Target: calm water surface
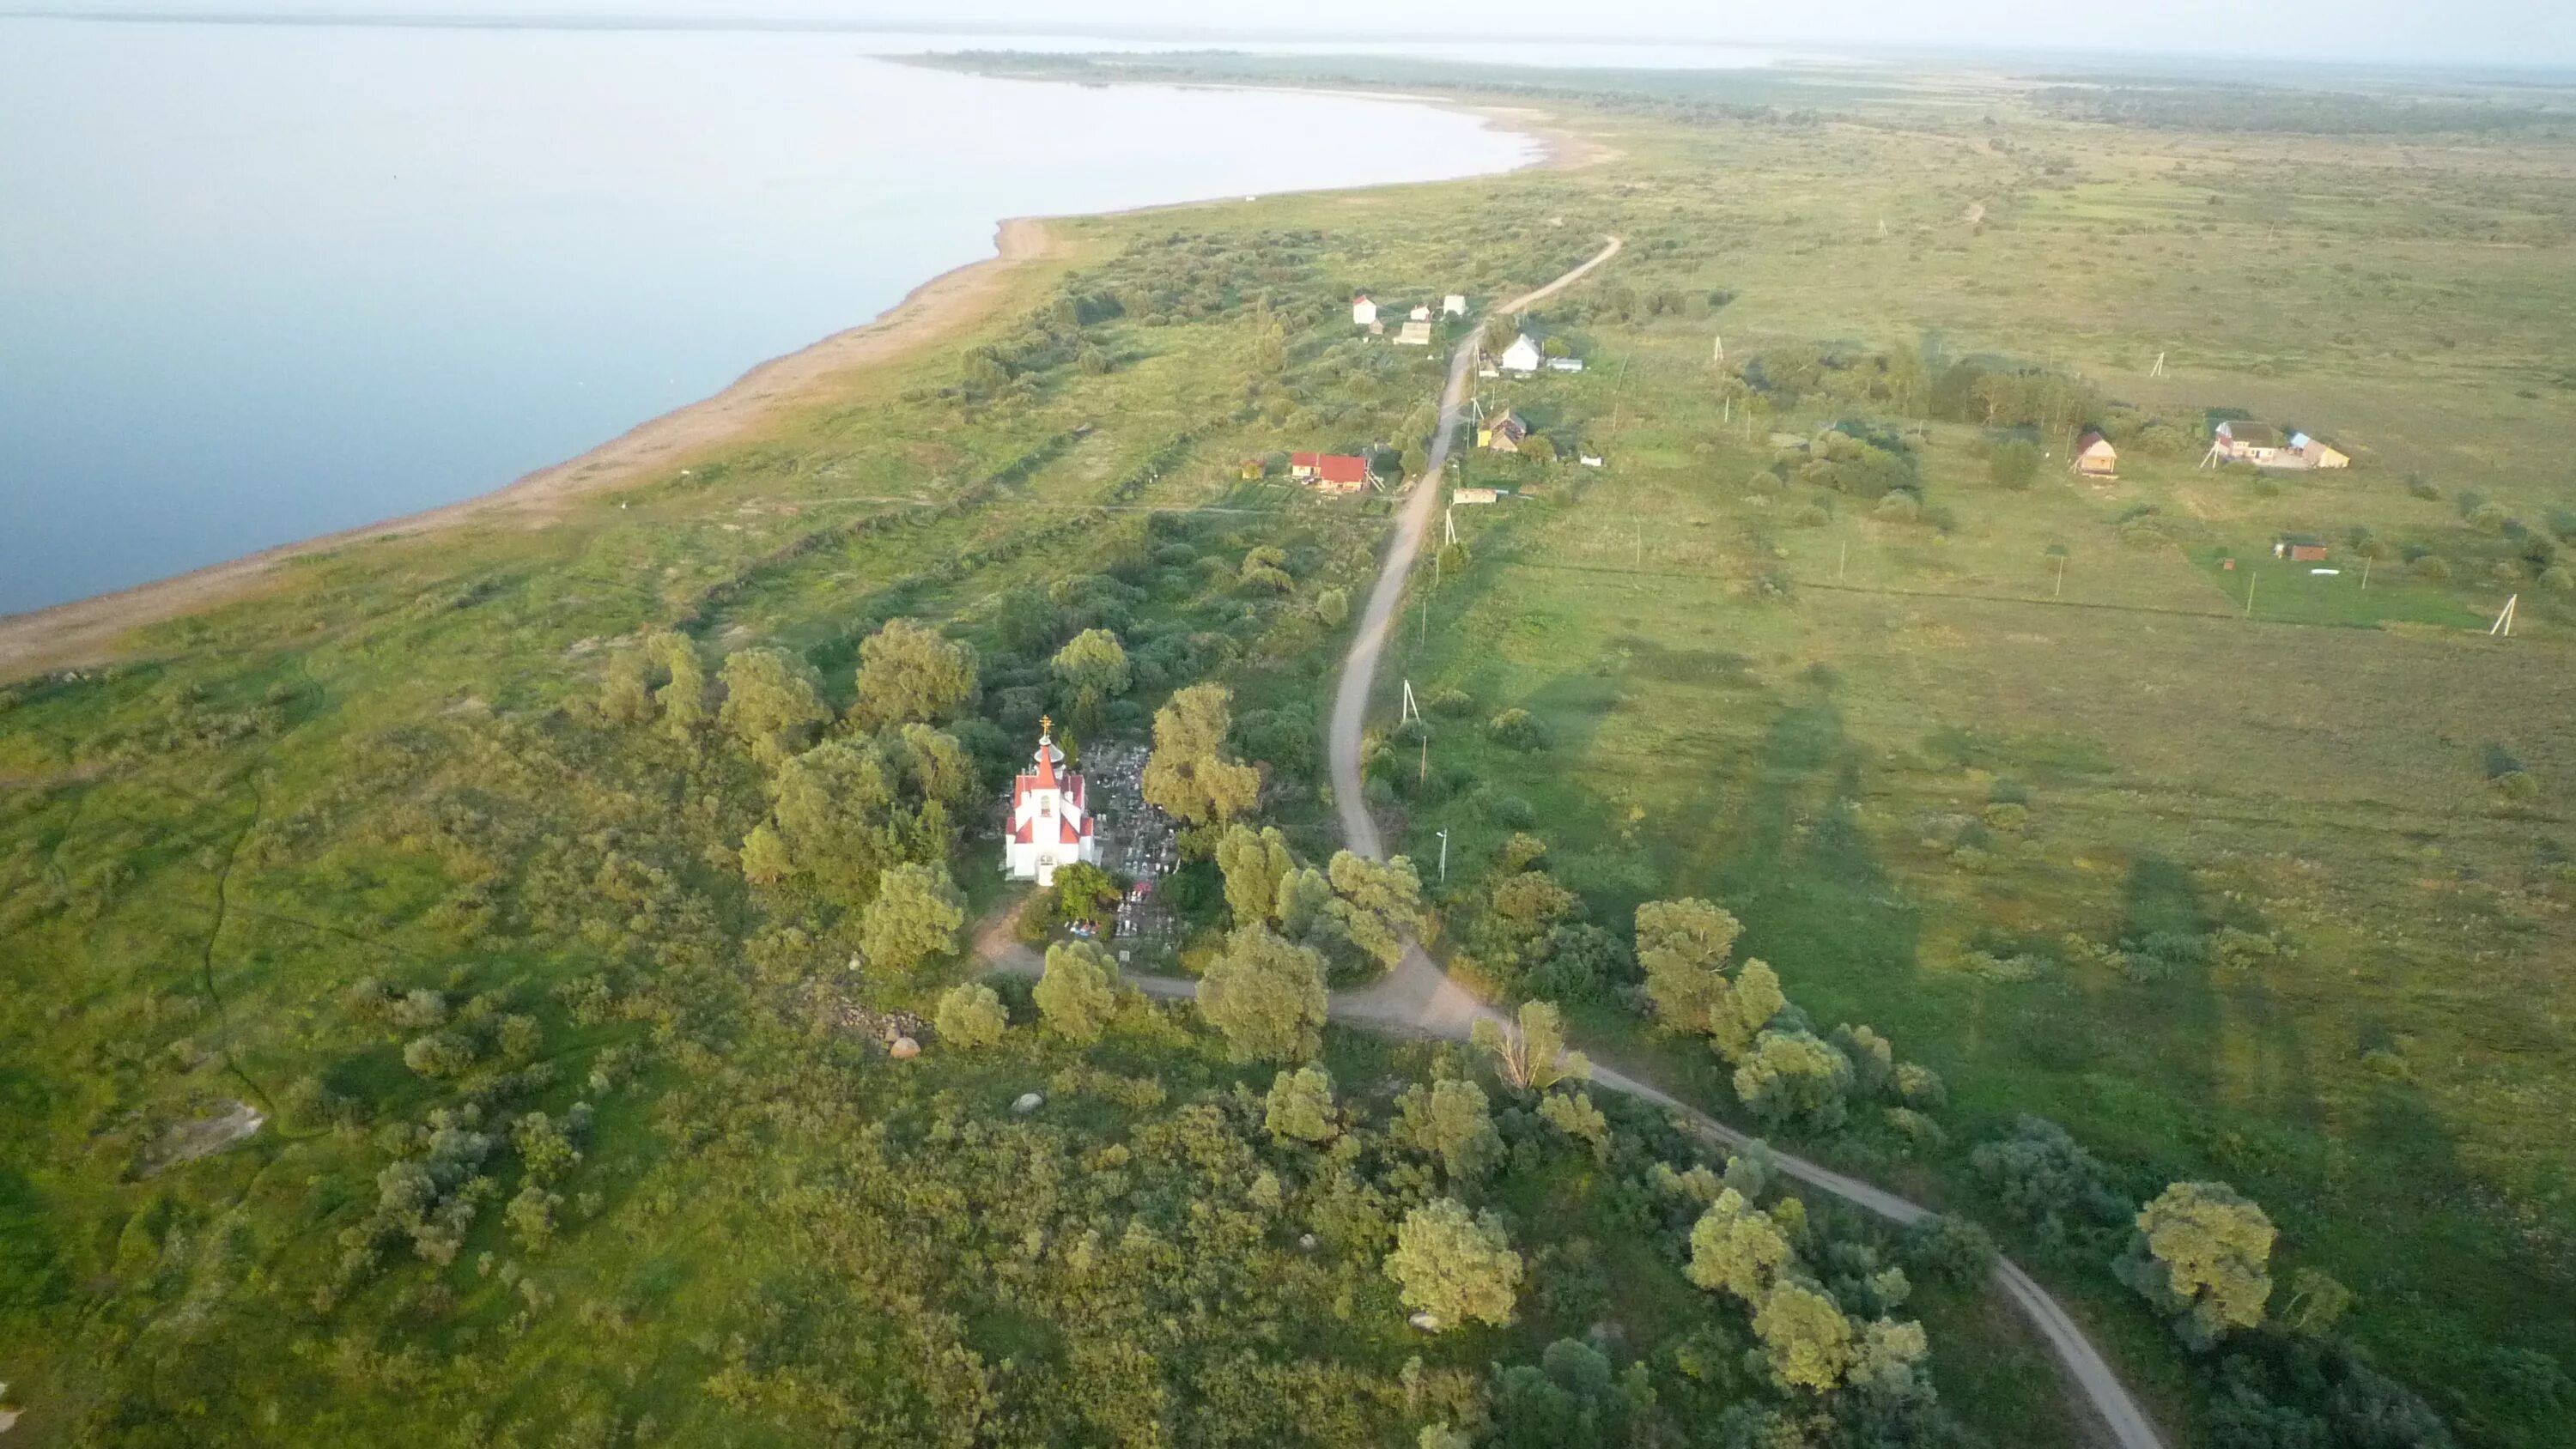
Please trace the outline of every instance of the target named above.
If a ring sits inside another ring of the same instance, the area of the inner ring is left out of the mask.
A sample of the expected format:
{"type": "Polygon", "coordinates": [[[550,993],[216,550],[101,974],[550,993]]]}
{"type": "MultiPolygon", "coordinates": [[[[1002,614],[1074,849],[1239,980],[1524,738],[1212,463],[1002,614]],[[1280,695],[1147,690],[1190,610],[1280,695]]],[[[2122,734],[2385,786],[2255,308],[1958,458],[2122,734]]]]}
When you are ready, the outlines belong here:
{"type": "Polygon", "coordinates": [[[1223,195],[1425,179],[1506,168],[1529,158],[1530,144],[1453,112],[1344,98],[1140,87],[1088,88],[951,76],[870,58],[890,46],[865,35],[353,29],[0,21],[0,613],[37,607],[480,493],[720,388],[750,366],[876,314],[929,275],[988,254],[999,217],[1086,212],[1223,195]]]}

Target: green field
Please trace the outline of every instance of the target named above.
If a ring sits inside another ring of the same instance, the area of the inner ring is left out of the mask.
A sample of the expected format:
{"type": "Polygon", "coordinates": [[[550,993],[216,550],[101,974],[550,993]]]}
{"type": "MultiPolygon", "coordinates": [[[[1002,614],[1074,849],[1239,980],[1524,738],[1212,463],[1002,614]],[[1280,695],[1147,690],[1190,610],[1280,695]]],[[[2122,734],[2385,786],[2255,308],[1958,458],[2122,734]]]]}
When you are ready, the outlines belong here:
{"type": "MultiPolygon", "coordinates": [[[[2179,1179],[2232,1182],[2279,1226],[2274,1275],[2322,1269],[2355,1294],[2340,1324],[2259,1336],[2283,1353],[2354,1349],[2434,1407],[2457,1444],[2560,1443],[2576,1321],[2576,729],[2576,488],[2564,469],[2576,383],[2576,134],[2559,93],[2182,106],[2147,84],[2082,96],[1989,75],[1621,76],[1186,57],[1112,76],[1423,85],[1541,111],[1592,163],[1462,182],[1074,220],[971,333],[781,409],[759,435],[548,519],[371,542],[296,561],[241,600],[131,636],[111,663],[0,686],[0,1368],[31,1444],[1409,1443],[1436,1422],[1496,1443],[2076,1443],[2081,1433],[2017,1319],[1972,1290],[1917,1283],[1942,1410],[1872,1440],[1857,1395],[1786,1392],[1746,1368],[1747,1314],[1684,1281],[1689,1215],[1649,1184],[1690,1150],[1643,1113],[1593,1157],[1496,1092],[1510,1161],[1462,1187],[1392,1126],[1404,1086],[1483,1070],[1467,1053],[1328,1032],[1350,1161],[1263,1136],[1268,1069],[1230,1063],[1189,1009],[1135,1005],[1087,1052],[1016,1025],[1003,1048],[888,1060],[858,1013],[923,1011],[974,963],[852,974],[865,904],[813,881],[747,882],[740,847],[774,809],[773,771],[728,730],[621,716],[611,687],[647,630],[677,630],[708,670],[754,646],[787,649],[845,711],[861,642],[892,617],[924,619],[978,650],[982,693],[950,732],[994,791],[1047,713],[1091,736],[1137,736],[1172,689],[1212,679],[1234,691],[1234,749],[1269,769],[1258,813],[1317,862],[1332,851],[1317,721],[1387,521],[1386,499],[1317,500],[1241,461],[1422,443],[1442,363],[1351,336],[1347,297],[1505,296],[1624,237],[1620,259],[1530,321],[1588,365],[1479,389],[1600,469],[1466,452],[1458,481],[1514,491],[1453,515],[1464,548],[1424,564],[1388,652],[1369,793],[1426,874],[1449,833],[1437,947],[1482,986],[1565,997],[1583,1044],[1737,1116],[1728,1076],[1704,1048],[1648,1027],[1619,954],[1639,901],[1701,895],[1728,907],[1815,1027],[1868,1022],[1949,1083],[1934,1133],[1789,1131],[1799,1148],[1984,1222],[2083,1319],[2177,1445],[2431,1444],[2274,1386],[2331,1437],[2253,1437],[2217,1358],[2187,1350],[2109,1270],[2126,1218],[2047,1237],[1999,1212],[1971,1154],[2033,1113],[2071,1130],[2127,1208],[2179,1179]],[[1447,1191],[1499,1211],[1534,1264],[1516,1325],[1417,1337],[1376,1264],[1402,1211],[1447,1191]],[[2349,472],[2269,475],[2196,468],[2214,415],[2305,427],[2354,455],[2349,472]],[[1525,830],[1604,948],[1497,926],[1498,848],[1525,830]],[[1566,1430],[1518,1366],[1586,1335],[1644,1387],[1566,1430]],[[1108,699],[1078,699],[1047,660],[1085,628],[1121,636],[1133,677],[1108,699]],[[462,1138],[591,1104],[580,1161],[462,1138]],[[381,1216],[407,1164],[455,1167],[416,1245],[381,1216]],[[2065,453],[2085,425],[2121,445],[2117,481],[2076,480],[2065,453]],[[1399,678],[1431,704],[1428,751],[1394,729],[1399,678]],[[504,1205],[553,1187],[551,1231],[525,1232],[504,1205]],[[461,1069],[411,1051],[425,1025],[473,1048],[461,1069]],[[1989,461],[2019,441],[2045,456],[2016,488],[1989,461]],[[2327,539],[2324,566],[2272,558],[2282,533],[2327,539]],[[1507,748],[1486,724],[1518,708],[1542,739],[1507,748]]],[[[1819,1201],[1803,1249],[1842,1290],[1907,1247],[1819,1201]]],[[[975,918],[1004,900],[981,812],[902,848],[950,862],[975,918]]],[[[1204,864],[1175,881],[1203,966],[1225,911],[1204,864]]]]}

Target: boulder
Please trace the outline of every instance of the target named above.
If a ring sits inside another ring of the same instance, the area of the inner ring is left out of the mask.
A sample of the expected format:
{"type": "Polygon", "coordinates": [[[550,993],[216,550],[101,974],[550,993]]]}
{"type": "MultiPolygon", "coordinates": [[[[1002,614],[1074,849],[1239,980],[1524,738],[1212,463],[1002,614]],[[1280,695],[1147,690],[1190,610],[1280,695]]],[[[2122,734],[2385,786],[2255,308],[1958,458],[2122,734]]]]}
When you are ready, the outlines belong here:
{"type": "Polygon", "coordinates": [[[1041,1094],[1033,1091],[1024,1094],[1014,1101],[1011,1109],[1015,1114],[1024,1116],[1034,1112],[1043,1105],[1044,1099],[1041,1094]]]}
{"type": "Polygon", "coordinates": [[[1415,1329],[1425,1332],[1440,1332],[1440,1321],[1436,1316],[1426,1311],[1418,1311],[1409,1317],[1408,1322],[1415,1329]]]}
{"type": "Polygon", "coordinates": [[[920,1052],[919,1043],[910,1035],[896,1035],[889,1044],[889,1055],[898,1060],[908,1060],[918,1056],[920,1052]]]}

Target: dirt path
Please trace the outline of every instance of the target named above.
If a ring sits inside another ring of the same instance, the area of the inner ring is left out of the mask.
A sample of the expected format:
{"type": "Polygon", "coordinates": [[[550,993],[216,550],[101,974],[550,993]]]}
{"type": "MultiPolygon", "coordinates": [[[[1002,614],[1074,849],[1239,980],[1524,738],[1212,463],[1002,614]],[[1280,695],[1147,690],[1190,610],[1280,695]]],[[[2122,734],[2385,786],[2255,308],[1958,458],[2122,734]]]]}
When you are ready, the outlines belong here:
{"type": "Polygon", "coordinates": [[[277,547],[131,588],[0,618],[0,680],[105,659],[122,634],[256,591],[276,565],[297,557],[391,535],[439,532],[481,519],[516,519],[528,526],[543,525],[584,495],[638,480],[742,433],[835,376],[900,357],[950,336],[957,327],[989,313],[1016,267],[1051,254],[1057,243],[1038,219],[1012,219],[999,225],[996,256],[951,270],[923,284],[878,318],[761,365],[711,397],[661,415],[571,460],[536,471],[498,490],[434,509],[277,547]]]}

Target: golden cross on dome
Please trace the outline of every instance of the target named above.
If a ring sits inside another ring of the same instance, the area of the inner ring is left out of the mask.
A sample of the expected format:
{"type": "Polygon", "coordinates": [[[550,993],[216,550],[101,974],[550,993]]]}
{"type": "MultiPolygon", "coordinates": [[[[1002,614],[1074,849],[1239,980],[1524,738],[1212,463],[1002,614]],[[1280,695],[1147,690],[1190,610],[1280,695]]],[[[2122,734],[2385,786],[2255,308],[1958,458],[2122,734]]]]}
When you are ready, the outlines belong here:
{"type": "Polygon", "coordinates": [[[1041,722],[1042,736],[1051,734],[1051,716],[1046,716],[1042,715],[1041,722]]]}

